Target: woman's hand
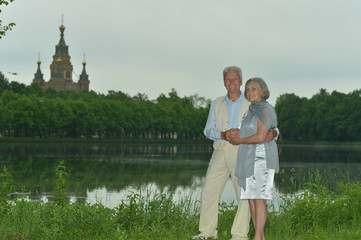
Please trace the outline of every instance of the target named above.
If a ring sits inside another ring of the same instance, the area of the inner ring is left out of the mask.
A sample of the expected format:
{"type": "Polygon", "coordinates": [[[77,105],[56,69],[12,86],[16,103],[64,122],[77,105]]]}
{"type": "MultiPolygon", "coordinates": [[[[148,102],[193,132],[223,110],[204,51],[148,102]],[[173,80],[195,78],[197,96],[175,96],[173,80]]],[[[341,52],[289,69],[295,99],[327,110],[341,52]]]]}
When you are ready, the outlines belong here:
{"type": "Polygon", "coordinates": [[[226,132],[226,140],[232,144],[234,145],[238,145],[240,144],[239,139],[240,141],[240,130],[236,128],[235,129],[231,129],[226,132]]]}

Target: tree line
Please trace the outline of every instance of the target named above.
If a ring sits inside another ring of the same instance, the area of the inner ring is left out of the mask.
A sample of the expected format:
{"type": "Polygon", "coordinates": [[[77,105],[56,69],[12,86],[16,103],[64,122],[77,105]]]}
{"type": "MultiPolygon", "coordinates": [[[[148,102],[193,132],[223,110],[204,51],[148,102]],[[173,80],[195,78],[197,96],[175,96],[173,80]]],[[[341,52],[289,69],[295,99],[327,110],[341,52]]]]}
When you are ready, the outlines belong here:
{"type": "Polygon", "coordinates": [[[174,88],[168,95],[162,94],[154,101],[150,101],[146,95],[139,93],[132,97],[120,91],[109,91],[106,95],[93,92],[57,91],[51,88],[44,90],[35,84],[29,86],[16,82],[9,82],[0,71],[0,132],[3,136],[16,137],[55,137],[59,138],[68,137],[130,138],[191,139],[199,139],[204,138],[203,131],[207,118],[210,100],[200,97],[196,94],[189,97],[180,98],[174,88]]]}
{"type": "MultiPolygon", "coordinates": [[[[16,137],[74,137],[126,138],[195,139],[204,139],[203,131],[207,118],[211,100],[200,97],[196,94],[188,97],[179,97],[175,89],[171,90],[168,95],[162,94],[154,101],[149,100],[147,95],[139,93],[132,97],[120,91],[109,91],[106,95],[93,92],[59,91],[50,88],[43,90],[37,85],[28,86],[14,81],[9,82],[0,71],[0,132],[3,136],[16,137]]],[[[297,96],[293,93],[280,95],[276,101],[275,108],[277,113],[279,127],[283,140],[312,141],[361,141],[361,89],[347,94],[334,91],[330,94],[324,89],[320,89],[320,91],[309,99],[297,96]]]]}
{"type": "Polygon", "coordinates": [[[288,94],[284,94],[278,97],[276,101],[275,108],[277,113],[279,128],[282,134],[283,139],[292,140],[319,141],[345,141],[349,142],[356,141],[361,141],[361,89],[351,92],[347,94],[334,91],[330,94],[324,89],[320,89],[319,93],[315,94],[310,99],[298,97],[294,93],[288,94]]]}

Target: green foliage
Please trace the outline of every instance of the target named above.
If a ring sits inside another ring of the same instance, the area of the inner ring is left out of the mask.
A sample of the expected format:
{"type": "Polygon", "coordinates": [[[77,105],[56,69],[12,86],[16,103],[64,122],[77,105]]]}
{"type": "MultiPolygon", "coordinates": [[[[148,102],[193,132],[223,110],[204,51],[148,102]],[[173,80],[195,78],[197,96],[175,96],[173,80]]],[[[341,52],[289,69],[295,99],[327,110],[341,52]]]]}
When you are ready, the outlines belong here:
{"type": "Polygon", "coordinates": [[[64,206],[67,202],[67,194],[65,193],[66,187],[66,178],[68,174],[67,174],[66,170],[66,166],[64,165],[64,161],[60,161],[56,167],[55,168],[55,173],[56,179],[55,184],[54,195],[54,199],[53,199],[56,205],[60,206],[64,206]]]}
{"type": "Polygon", "coordinates": [[[180,204],[175,204],[172,199],[172,195],[167,196],[165,193],[147,192],[146,196],[142,196],[141,194],[132,194],[128,196],[126,201],[122,201],[116,209],[115,220],[122,232],[127,233],[124,237],[127,239],[147,239],[151,236],[156,239],[176,239],[178,231],[181,227],[182,231],[187,231],[196,227],[192,223],[198,218],[190,213],[196,208],[190,200],[182,200],[180,204]],[[133,228],[133,232],[129,230],[133,228]]]}
{"type": "Polygon", "coordinates": [[[356,90],[348,94],[339,93],[335,91],[330,94],[324,89],[320,89],[319,93],[314,95],[311,99],[301,98],[293,94],[284,94],[277,98],[275,107],[278,117],[278,124],[284,140],[321,141],[361,141],[361,135],[357,133],[361,132],[361,90],[356,90]]]}
{"type": "Polygon", "coordinates": [[[225,202],[221,202],[219,205],[219,209],[218,230],[218,238],[222,239],[226,239],[228,240],[230,237],[230,230],[232,227],[234,219],[234,217],[237,211],[237,206],[239,205],[233,202],[229,204],[225,202]]]}
{"type": "Polygon", "coordinates": [[[299,115],[299,110],[304,102],[306,100],[300,98],[294,94],[290,94],[286,94],[282,95],[278,98],[277,97],[276,105],[277,115],[279,126],[281,130],[283,137],[289,139],[297,139],[298,136],[300,136],[300,131],[299,131],[293,127],[298,124],[297,123],[299,115]]]}
{"type": "Polygon", "coordinates": [[[153,102],[149,101],[147,95],[139,93],[133,97],[121,92],[110,91],[107,96],[93,92],[57,91],[50,88],[44,91],[35,84],[24,88],[20,85],[13,82],[9,83],[4,76],[0,74],[0,85],[4,86],[0,91],[0,118],[0,133],[7,137],[28,137],[47,138],[51,137],[64,138],[94,137],[98,138],[167,139],[204,139],[203,131],[209,108],[205,104],[205,99],[196,96],[180,98],[174,89],[169,93],[169,97],[162,95],[153,102]]]}
{"type": "MultiPolygon", "coordinates": [[[[125,239],[129,240],[136,239],[187,239],[198,231],[199,208],[192,202],[186,199],[176,204],[172,202],[172,196],[167,196],[162,193],[150,193],[147,195],[131,194],[116,209],[110,209],[98,204],[93,205],[77,203],[61,206],[51,203],[31,202],[20,199],[5,212],[0,212],[0,239],[125,239]]],[[[330,240],[337,239],[360,239],[361,233],[359,227],[361,223],[361,183],[341,184],[335,193],[315,184],[310,184],[308,189],[302,194],[284,200],[281,212],[270,212],[265,230],[266,238],[270,240],[289,239],[326,239],[330,240]]],[[[230,239],[230,230],[236,210],[234,203],[229,204],[221,203],[219,215],[218,239],[230,239]]],[[[249,234],[251,238],[253,231],[252,227],[249,234]]]]}
{"type": "Polygon", "coordinates": [[[351,184],[343,184],[338,187],[337,191],[333,192],[328,190],[324,187],[314,184],[310,184],[308,189],[300,195],[294,197],[294,199],[287,199],[281,209],[281,213],[271,213],[268,222],[266,230],[272,236],[277,236],[281,235],[286,239],[294,239],[295,236],[299,236],[295,239],[345,239],[346,238],[340,236],[343,231],[347,231],[347,239],[360,239],[361,235],[359,228],[361,221],[361,182],[351,184]],[[316,237],[320,235],[324,237],[316,237]]]}
{"type": "Polygon", "coordinates": [[[6,167],[4,167],[3,170],[4,171],[0,173],[0,212],[4,211],[8,208],[9,204],[10,199],[11,201],[12,185],[12,177],[10,173],[8,171],[6,167]]]}
{"type": "Polygon", "coordinates": [[[5,90],[9,88],[9,82],[8,80],[2,72],[0,72],[0,94],[5,90]]]}
{"type": "MultiPolygon", "coordinates": [[[[10,23],[6,25],[4,25],[3,26],[2,21],[0,18],[0,38],[1,40],[3,36],[4,37],[7,31],[12,30],[12,29],[15,25],[15,23],[10,23]]],[[[0,6],[3,5],[7,5],[15,0],[0,0],[0,6]]],[[[1,8],[0,10],[0,14],[2,12],[1,8]]]]}
{"type": "MultiPolygon", "coordinates": [[[[203,130],[208,114],[210,101],[200,97],[196,94],[189,97],[179,97],[175,89],[171,89],[168,95],[162,94],[154,101],[150,101],[146,94],[138,93],[132,97],[120,91],[109,91],[107,95],[92,92],[58,91],[50,88],[43,90],[36,84],[28,86],[15,82],[9,82],[1,72],[0,75],[0,133],[6,137],[67,138],[102,138],[113,139],[117,138],[128,139],[204,139],[203,130]]],[[[335,91],[330,94],[324,88],[318,93],[309,99],[299,97],[294,94],[284,94],[277,98],[275,107],[277,112],[280,131],[284,140],[313,142],[318,141],[346,141],[350,142],[361,141],[361,120],[361,90],[356,90],[348,94],[339,93],[335,91]]]]}
{"type": "MultiPolygon", "coordinates": [[[[6,196],[5,205],[1,203],[0,220],[0,239],[165,239],[187,239],[198,232],[199,214],[198,202],[192,202],[190,197],[174,203],[173,196],[157,192],[135,193],[131,194],[114,209],[110,209],[98,204],[92,205],[85,203],[70,203],[64,200],[61,205],[55,202],[43,203],[31,200],[27,197],[20,199],[10,198],[10,194],[13,190],[11,176],[6,168],[0,175],[0,182],[1,190],[7,189],[8,195],[0,195],[6,196]]],[[[296,185],[301,185],[302,192],[294,192],[283,199],[280,210],[273,212],[271,206],[265,231],[267,240],[290,239],[326,239],[330,240],[339,239],[361,239],[361,232],[359,227],[361,223],[361,182],[349,183],[347,174],[338,181],[336,175],[343,174],[335,169],[306,171],[305,169],[292,168],[280,174],[285,181],[289,181],[296,185]]],[[[230,231],[236,209],[234,204],[221,203],[219,211],[218,240],[231,239],[230,231]]],[[[56,181],[49,182],[62,192],[68,191],[66,181],[58,181],[67,177],[66,171],[73,172],[70,165],[68,169],[59,161],[54,175],[52,166],[48,173],[57,177],[56,181]]],[[[144,171],[129,173],[137,176],[149,179],[149,175],[144,171]]],[[[46,165],[43,161],[30,161],[35,164],[46,165]]],[[[79,162],[84,168],[89,167],[90,163],[79,162]]],[[[251,238],[254,231],[251,224],[249,237],[251,238]]],[[[30,151],[24,150],[24,154],[31,155],[30,151]]],[[[55,152],[52,147],[47,152],[55,152]]],[[[32,165],[21,162],[27,165],[30,170],[32,165]]],[[[31,170],[31,174],[40,175],[31,170]]],[[[105,149],[112,151],[108,145],[105,149]]],[[[101,163],[96,168],[101,169],[101,163]]],[[[89,177],[84,175],[77,178],[89,177]]]]}
{"type": "Polygon", "coordinates": [[[186,200],[177,205],[172,202],[172,196],[166,196],[162,193],[158,193],[151,196],[142,197],[136,194],[128,195],[129,204],[121,203],[117,209],[110,209],[98,204],[93,205],[77,203],[60,206],[50,203],[45,204],[38,202],[17,201],[15,205],[10,208],[8,215],[0,214],[0,239],[14,239],[18,236],[22,236],[26,239],[129,239],[184,239],[184,236],[188,236],[197,230],[196,222],[198,217],[189,210],[195,208],[190,201],[186,200]]]}
{"type": "Polygon", "coordinates": [[[76,204],[70,204],[62,206],[58,206],[52,203],[45,204],[38,202],[17,201],[15,206],[9,209],[9,214],[10,218],[4,218],[7,216],[1,216],[2,223],[0,223],[1,230],[0,233],[0,239],[18,239],[17,236],[23,236],[23,239],[118,239],[111,236],[117,236],[113,218],[114,210],[106,208],[100,205],[76,204]]]}

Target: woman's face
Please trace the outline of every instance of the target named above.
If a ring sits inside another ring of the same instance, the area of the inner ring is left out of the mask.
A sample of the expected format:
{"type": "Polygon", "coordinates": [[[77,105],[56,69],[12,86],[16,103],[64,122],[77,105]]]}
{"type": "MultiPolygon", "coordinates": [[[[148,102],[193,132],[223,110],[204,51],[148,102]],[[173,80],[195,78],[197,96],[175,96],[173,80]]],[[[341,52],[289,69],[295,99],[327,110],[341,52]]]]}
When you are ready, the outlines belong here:
{"type": "Polygon", "coordinates": [[[261,100],[263,95],[263,92],[260,87],[258,83],[251,81],[246,85],[246,89],[245,89],[247,97],[250,102],[257,102],[261,100]]]}

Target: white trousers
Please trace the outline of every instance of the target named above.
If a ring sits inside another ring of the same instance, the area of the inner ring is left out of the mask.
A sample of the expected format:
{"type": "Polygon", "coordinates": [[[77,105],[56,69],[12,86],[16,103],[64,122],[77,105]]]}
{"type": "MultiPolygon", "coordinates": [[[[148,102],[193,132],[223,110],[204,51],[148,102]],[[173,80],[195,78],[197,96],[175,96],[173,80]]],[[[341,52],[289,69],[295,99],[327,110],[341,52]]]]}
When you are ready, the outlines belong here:
{"type": "Polygon", "coordinates": [[[201,202],[199,230],[205,237],[212,237],[217,236],[218,214],[218,207],[221,194],[222,194],[229,177],[231,177],[238,201],[238,208],[231,230],[232,236],[241,239],[248,239],[249,225],[250,218],[249,205],[247,200],[240,200],[241,187],[237,182],[237,178],[235,175],[235,170],[237,159],[238,147],[228,143],[222,143],[213,153],[209,164],[205,181],[202,192],[201,202]]]}

